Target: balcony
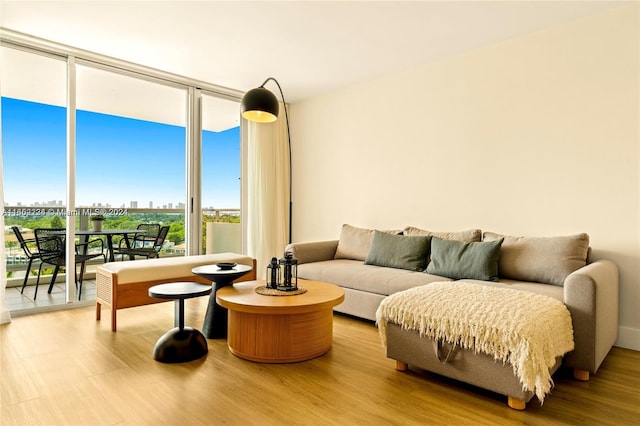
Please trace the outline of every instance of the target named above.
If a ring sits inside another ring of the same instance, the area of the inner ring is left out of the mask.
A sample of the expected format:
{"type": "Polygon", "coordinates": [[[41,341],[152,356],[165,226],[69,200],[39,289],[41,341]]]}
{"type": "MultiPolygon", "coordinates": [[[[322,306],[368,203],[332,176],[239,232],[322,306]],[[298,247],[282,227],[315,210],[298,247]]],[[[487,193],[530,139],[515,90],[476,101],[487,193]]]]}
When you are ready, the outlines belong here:
{"type": "MultiPolygon", "coordinates": [[[[18,212],[24,216],[10,214],[6,216],[5,241],[7,276],[6,297],[8,308],[14,316],[40,311],[51,310],[66,303],[66,274],[59,273],[51,294],[46,293],[51,280],[50,272],[41,276],[37,299],[33,300],[39,262],[34,262],[28,284],[23,294],[19,293],[26,273],[27,259],[10,227],[15,225],[23,227],[24,238],[33,238],[33,231],[22,223],[41,223],[40,227],[51,227],[44,220],[47,215],[37,214],[42,212],[43,207],[6,206],[5,212],[18,212]]],[[[160,253],[161,257],[181,256],[185,255],[184,218],[184,209],[148,209],[128,208],[125,215],[114,217],[108,217],[103,226],[109,229],[134,229],[140,223],[161,223],[172,226],[170,232],[160,253]]],[[[203,230],[202,253],[241,252],[241,236],[240,209],[202,209],[203,230]]],[[[101,257],[86,263],[87,267],[83,279],[82,300],[75,306],[85,306],[95,303],[95,269],[103,263],[101,257]]],[[[51,208],[50,219],[59,216],[64,227],[66,209],[61,206],[51,208]],[[57,209],[65,213],[60,215],[56,214],[57,209]]],[[[78,221],[78,226],[87,227],[87,219],[85,215],[78,221]]],[[[119,243],[114,238],[114,246],[119,243]]]]}

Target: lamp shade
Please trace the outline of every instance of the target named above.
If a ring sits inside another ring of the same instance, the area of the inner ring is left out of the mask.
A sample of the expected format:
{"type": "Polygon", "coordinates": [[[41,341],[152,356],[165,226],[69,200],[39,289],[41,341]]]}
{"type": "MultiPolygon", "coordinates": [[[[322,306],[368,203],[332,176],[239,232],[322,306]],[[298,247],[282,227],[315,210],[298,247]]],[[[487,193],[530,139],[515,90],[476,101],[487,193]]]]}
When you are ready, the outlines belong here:
{"type": "Polygon", "coordinates": [[[242,117],[250,121],[265,123],[273,122],[277,119],[279,112],[279,104],[277,99],[272,92],[262,87],[249,90],[244,96],[241,103],[241,113],[242,117]]]}

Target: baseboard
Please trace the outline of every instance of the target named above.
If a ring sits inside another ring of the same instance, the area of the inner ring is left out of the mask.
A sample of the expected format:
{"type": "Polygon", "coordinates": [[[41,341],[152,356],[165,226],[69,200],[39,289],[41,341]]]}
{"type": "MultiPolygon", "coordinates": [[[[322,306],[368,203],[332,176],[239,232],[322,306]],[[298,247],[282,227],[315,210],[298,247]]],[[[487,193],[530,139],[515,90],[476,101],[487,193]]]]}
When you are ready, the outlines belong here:
{"type": "Polygon", "coordinates": [[[618,338],[614,344],[614,346],[640,351],[640,329],[636,328],[619,326],[618,338]]]}

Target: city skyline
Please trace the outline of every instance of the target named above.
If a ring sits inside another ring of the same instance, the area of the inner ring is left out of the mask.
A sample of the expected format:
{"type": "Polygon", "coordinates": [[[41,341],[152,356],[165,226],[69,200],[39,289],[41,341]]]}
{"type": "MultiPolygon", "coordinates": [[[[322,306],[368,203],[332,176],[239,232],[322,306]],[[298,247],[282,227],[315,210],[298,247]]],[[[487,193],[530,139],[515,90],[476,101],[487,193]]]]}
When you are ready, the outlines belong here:
{"type": "MultiPolygon", "coordinates": [[[[186,140],[184,127],[92,112],[78,110],[76,120],[76,206],[130,207],[131,201],[137,201],[140,208],[148,208],[150,202],[154,206],[186,205],[186,140]]],[[[51,200],[66,200],[66,108],[2,97],[2,134],[5,205],[35,207],[51,200]]],[[[236,127],[220,132],[202,131],[202,204],[206,208],[240,208],[240,128],[236,127]]]]}

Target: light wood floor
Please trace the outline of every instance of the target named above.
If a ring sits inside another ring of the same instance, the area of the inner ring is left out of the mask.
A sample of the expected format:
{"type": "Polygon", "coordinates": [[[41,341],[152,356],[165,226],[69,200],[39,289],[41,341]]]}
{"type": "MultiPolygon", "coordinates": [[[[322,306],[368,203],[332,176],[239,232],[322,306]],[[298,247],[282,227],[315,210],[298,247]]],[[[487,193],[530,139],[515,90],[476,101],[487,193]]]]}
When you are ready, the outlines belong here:
{"type": "MultiPolygon", "coordinates": [[[[161,364],[152,359],[151,352],[155,341],[173,325],[173,304],[169,302],[123,310],[118,313],[118,333],[110,331],[107,311],[100,322],[95,321],[92,307],[20,317],[0,327],[1,368],[0,421],[2,425],[312,425],[579,425],[640,425],[640,353],[615,347],[591,382],[576,382],[565,369],[555,376],[555,387],[542,407],[534,397],[524,412],[508,409],[504,397],[420,371],[396,372],[394,361],[386,358],[374,324],[335,315],[333,348],[325,356],[306,362],[281,365],[258,364],[237,358],[228,351],[225,340],[209,340],[209,353],[206,358],[186,364],[161,364]]],[[[201,329],[207,298],[186,300],[186,323],[201,329]]]]}

